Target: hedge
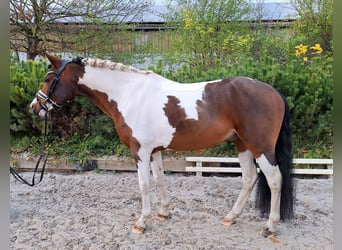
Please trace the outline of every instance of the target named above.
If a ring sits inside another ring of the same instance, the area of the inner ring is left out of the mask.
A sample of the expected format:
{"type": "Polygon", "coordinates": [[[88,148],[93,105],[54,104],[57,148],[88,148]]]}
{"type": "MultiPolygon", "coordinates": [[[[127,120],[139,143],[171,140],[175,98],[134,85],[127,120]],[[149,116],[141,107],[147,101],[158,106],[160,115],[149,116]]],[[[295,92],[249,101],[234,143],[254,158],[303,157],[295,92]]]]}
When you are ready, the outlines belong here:
{"type": "MultiPolygon", "coordinates": [[[[294,153],[296,157],[332,157],[332,130],[333,126],[332,109],[332,93],[333,89],[332,74],[332,57],[322,55],[311,58],[308,62],[299,57],[285,63],[270,57],[266,57],[261,60],[256,60],[251,57],[244,58],[233,64],[226,66],[218,65],[209,69],[205,72],[190,65],[183,65],[179,67],[168,66],[166,60],[159,61],[158,65],[151,69],[169,78],[181,82],[192,82],[219,79],[238,75],[256,78],[272,85],[286,96],[290,105],[292,116],[291,125],[293,133],[294,147],[294,153]],[[165,71],[165,67],[170,69],[165,71]]],[[[54,142],[50,148],[51,153],[62,156],[81,159],[91,156],[129,154],[129,150],[121,144],[115,131],[112,120],[87,100],[81,97],[68,104],[58,111],[53,111],[52,116],[54,127],[54,142]]],[[[28,151],[34,153],[39,151],[39,138],[43,124],[41,120],[30,110],[29,105],[41,85],[47,71],[47,65],[45,61],[35,61],[17,62],[13,61],[10,67],[11,80],[10,85],[10,127],[12,152],[19,152],[28,151]]],[[[191,152],[196,154],[227,155],[233,154],[232,146],[222,145],[205,151],[191,152]]]]}

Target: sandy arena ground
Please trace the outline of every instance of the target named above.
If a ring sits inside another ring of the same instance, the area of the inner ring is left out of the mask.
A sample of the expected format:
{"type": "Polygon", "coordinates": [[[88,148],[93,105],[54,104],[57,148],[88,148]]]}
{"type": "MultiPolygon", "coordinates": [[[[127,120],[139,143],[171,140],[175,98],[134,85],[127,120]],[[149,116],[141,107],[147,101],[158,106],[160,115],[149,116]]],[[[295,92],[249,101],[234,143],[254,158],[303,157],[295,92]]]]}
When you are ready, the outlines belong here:
{"type": "MultiPolygon", "coordinates": [[[[278,244],[273,243],[259,234],[260,229],[265,225],[266,219],[260,218],[254,207],[254,191],[237,223],[229,228],[221,224],[222,219],[229,211],[237,197],[241,187],[241,177],[204,177],[173,174],[166,177],[167,188],[171,199],[170,219],[165,222],[161,222],[152,217],[148,222],[148,226],[144,235],[136,235],[130,232],[141,211],[141,197],[138,185],[137,173],[101,173],[87,172],[75,174],[46,174],[41,184],[33,188],[19,183],[11,177],[10,188],[10,249],[131,249],[288,249],[333,249],[333,179],[296,179],[296,199],[295,220],[281,223],[278,227],[278,244]]],[[[157,212],[159,201],[155,186],[152,185],[151,194],[153,214],[157,212]]],[[[25,178],[31,179],[32,173],[24,173],[25,178]]]]}

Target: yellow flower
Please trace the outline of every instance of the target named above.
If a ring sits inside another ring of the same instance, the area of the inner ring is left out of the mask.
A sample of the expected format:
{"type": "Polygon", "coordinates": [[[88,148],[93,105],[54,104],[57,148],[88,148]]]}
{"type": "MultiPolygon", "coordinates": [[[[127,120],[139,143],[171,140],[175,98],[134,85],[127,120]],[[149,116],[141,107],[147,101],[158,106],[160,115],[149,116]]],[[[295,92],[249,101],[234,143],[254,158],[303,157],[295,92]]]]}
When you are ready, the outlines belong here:
{"type": "Polygon", "coordinates": [[[308,61],[308,57],[303,57],[303,61],[306,62],[308,61]]]}
{"type": "Polygon", "coordinates": [[[296,52],[296,56],[298,56],[302,54],[305,54],[307,52],[308,46],[301,44],[294,47],[297,49],[296,52]]]}
{"type": "Polygon", "coordinates": [[[321,44],[316,43],[318,44],[316,44],[313,46],[309,48],[319,51],[322,51],[323,50],[320,45],[321,44]]]}
{"type": "Polygon", "coordinates": [[[314,50],[315,51],[311,53],[314,54],[318,54],[322,53],[323,49],[321,48],[320,44],[316,43],[318,44],[316,44],[313,46],[309,48],[314,50]]]}
{"type": "Polygon", "coordinates": [[[194,24],[192,17],[192,13],[188,10],[183,11],[185,12],[185,18],[184,20],[185,24],[185,29],[190,29],[194,24]]]}

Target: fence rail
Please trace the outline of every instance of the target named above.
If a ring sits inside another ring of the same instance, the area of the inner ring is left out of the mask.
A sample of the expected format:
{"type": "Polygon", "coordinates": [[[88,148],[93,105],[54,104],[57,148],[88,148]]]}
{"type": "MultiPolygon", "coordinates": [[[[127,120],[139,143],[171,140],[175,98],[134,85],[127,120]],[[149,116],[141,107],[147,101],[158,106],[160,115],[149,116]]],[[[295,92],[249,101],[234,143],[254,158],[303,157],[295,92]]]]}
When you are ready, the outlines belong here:
{"type": "MultiPolygon", "coordinates": [[[[196,172],[197,175],[201,175],[202,172],[215,173],[241,173],[241,167],[223,167],[203,166],[203,163],[239,163],[238,158],[234,157],[186,157],[185,160],[186,162],[190,162],[195,164],[195,166],[190,166],[185,168],[185,172],[196,172]]],[[[296,158],[292,160],[294,165],[308,165],[310,166],[315,165],[315,168],[293,168],[293,174],[318,175],[328,175],[333,176],[333,159],[308,159],[296,158]]]]}

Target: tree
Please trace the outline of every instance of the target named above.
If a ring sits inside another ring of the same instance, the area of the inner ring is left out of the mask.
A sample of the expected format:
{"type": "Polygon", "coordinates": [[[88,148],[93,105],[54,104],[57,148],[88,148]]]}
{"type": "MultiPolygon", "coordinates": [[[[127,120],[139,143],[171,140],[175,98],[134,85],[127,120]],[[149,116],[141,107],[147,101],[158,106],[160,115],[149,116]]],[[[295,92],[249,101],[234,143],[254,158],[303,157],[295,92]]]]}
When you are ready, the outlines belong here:
{"type": "Polygon", "coordinates": [[[82,43],[90,44],[96,42],[98,43],[107,41],[101,32],[94,32],[94,29],[88,32],[84,31],[90,25],[99,31],[106,27],[105,31],[108,32],[108,28],[114,23],[134,20],[145,11],[147,10],[151,3],[151,0],[108,0],[104,1],[88,0],[81,0],[77,1],[67,0],[10,0],[10,25],[11,29],[10,36],[10,46],[13,51],[25,51],[27,54],[27,59],[33,59],[47,49],[59,52],[70,50],[76,51],[81,48],[76,47],[82,44],[76,42],[81,40],[77,38],[82,32],[82,43]],[[71,23],[75,25],[71,27],[67,26],[71,23]]]}
{"type": "Polygon", "coordinates": [[[327,51],[332,52],[333,22],[333,0],[291,0],[292,4],[297,11],[299,16],[294,26],[295,35],[297,35],[301,39],[300,43],[313,44],[318,43],[323,47],[323,51],[327,51]]]}
{"type": "Polygon", "coordinates": [[[187,63],[197,66],[201,64],[203,71],[219,62],[227,62],[233,59],[231,55],[239,50],[245,49],[246,41],[250,38],[246,31],[248,26],[241,21],[250,12],[251,6],[248,0],[202,0],[198,1],[176,0],[170,0],[168,4],[168,12],[165,17],[168,22],[172,22],[178,28],[176,29],[173,43],[177,52],[177,56],[182,56],[187,63]]]}

